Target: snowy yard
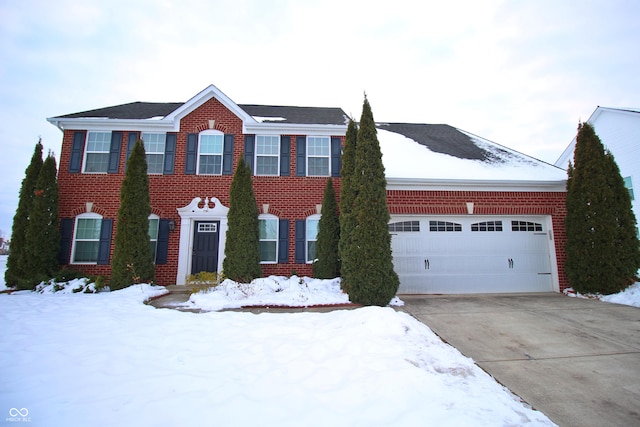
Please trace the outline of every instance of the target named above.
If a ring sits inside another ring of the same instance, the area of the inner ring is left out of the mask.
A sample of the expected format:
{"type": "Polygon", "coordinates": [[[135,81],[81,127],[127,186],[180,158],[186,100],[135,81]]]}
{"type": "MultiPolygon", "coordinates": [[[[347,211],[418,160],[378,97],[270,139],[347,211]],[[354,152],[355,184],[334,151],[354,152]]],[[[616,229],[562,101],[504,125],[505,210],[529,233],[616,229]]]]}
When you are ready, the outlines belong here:
{"type": "MultiPolygon", "coordinates": [[[[144,305],[142,301],[164,290],[144,284],[113,293],[81,294],[19,292],[0,295],[0,321],[3,326],[0,351],[3,372],[0,387],[0,425],[65,426],[249,426],[455,426],[554,425],[545,415],[529,408],[451,346],[444,344],[429,328],[407,315],[390,308],[371,307],[327,313],[259,314],[229,312],[187,313],[144,305]]],[[[6,256],[2,256],[0,268],[3,278],[6,256]]]]}

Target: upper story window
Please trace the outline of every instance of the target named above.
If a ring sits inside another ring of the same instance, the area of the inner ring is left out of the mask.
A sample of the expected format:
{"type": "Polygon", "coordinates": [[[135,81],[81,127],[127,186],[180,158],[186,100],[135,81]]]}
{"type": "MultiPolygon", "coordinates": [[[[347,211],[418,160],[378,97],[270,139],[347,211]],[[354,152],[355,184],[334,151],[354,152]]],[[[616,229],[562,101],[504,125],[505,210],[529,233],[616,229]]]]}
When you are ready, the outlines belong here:
{"type": "Polygon", "coordinates": [[[109,165],[109,161],[111,140],[111,132],[88,132],[87,135],[84,164],[84,172],[89,173],[107,173],[109,165]]]}
{"type": "Polygon", "coordinates": [[[149,174],[163,174],[166,138],[166,134],[162,133],[142,133],[141,139],[143,140],[146,155],[147,165],[147,170],[149,174]]]}
{"type": "Polygon", "coordinates": [[[222,175],[222,162],[224,141],[224,137],[223,133],[216,131],[206,131],[199,134],[198,155],[198,174],[207,175],[222,175]]]}
{"type": "Polygon", "coordinates": [[[94,213],[81,214],[76,218],[75,235],[74,233],[72,263],[97,263],[98,259],[100,236],[102,221],[102,217],[94,213]]]}
{"type": "Polygon", "coordinates": [[[278,259],[278,241],[279,229],[278,231],[279,222],[278,218],[272,215],[266,214],[261,214],[259,217],[260,263],[277,263],[278,259]]]}
{"type": "Polygon", "coordinates": [[[255,165],[256,175],[264,175],[275,176],[279,175],[279,170],[280,140],[280,136],[264,136],[258,135],[256,138],[256,154],[255,165]]]}
{"type": "Polygon", "coordinates": [[[307,136],[307,176],[330,176],[330,162],[331,154],[330,137],[307,136]]]}

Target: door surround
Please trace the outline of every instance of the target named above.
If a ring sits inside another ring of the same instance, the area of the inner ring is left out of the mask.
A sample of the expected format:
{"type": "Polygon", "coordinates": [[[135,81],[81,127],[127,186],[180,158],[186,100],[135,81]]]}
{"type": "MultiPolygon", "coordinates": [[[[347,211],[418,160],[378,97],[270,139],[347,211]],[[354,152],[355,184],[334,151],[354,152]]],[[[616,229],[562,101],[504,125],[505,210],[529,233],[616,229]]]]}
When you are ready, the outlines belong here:
{"type": "Polygon", "coordinates": [[[202,203],[203,199],[195,196],[189,204],[181,208],[176,208],[181,219],[180,230],[178,265],[176,280],[176,285],[185,285],[187,277],[189,273],[192,261],[194,227],[195,221],[220,221],[219,232],[218,265],[218,271],[222,271],[222,264],[224,257],[224,253],[228,223],[227,217],[229,208],[223,205],[218,198],[212,197],[206,197],[202,203]]]}

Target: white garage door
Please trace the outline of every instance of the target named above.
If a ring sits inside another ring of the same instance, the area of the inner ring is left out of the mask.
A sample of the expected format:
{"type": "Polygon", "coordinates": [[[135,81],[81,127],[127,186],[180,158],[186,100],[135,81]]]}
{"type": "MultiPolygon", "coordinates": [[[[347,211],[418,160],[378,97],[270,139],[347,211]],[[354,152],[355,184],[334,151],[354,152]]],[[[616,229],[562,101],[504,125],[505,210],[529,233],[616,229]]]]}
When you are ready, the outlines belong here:
{"type": "Polygon", "coordinates": [[[388,226],[391,234],[394,266],[400,280],[399,293],[417,293],[434,294],[518,292],[548,292],[554,290],[550,258],[551,234],[547,229],[548,220],[544,217],[458,217],[394,217],[388,226]]]}

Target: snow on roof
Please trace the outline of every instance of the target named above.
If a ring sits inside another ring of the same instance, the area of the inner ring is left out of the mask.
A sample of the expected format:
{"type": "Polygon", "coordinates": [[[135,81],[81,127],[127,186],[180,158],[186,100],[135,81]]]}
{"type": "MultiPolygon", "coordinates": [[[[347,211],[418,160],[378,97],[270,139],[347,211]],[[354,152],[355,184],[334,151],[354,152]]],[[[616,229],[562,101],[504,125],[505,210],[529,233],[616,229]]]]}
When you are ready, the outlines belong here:
{"type": "Polygon", "coordinates": [[[530,157],[458,129],[454,129],[468,137],[469,143],[484,152],[484,159],[469,158],[433,151],[423,142],[419,142],[404,135],[384,129],[385,125],[378,125],[378,139],[380,144],[386,178],[432,179],[439,180],[494,180],[517,181],[559,181],[566,180],[566,172],[559,168],[530,157]]]}
{"type": "Polygon", "coordinates": [[[283,117],[274,117],[256,116],[252,116],[256,121],[260,123],[267,122],[286,121],[287,119],[283,117]]]}

